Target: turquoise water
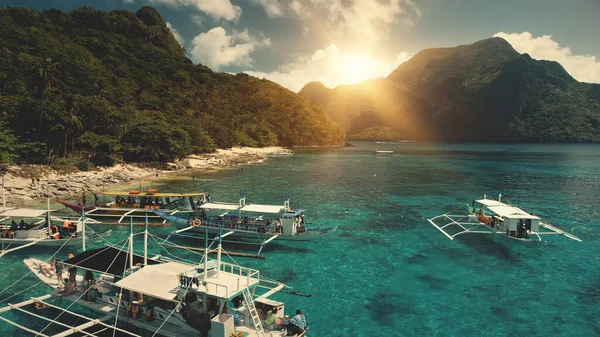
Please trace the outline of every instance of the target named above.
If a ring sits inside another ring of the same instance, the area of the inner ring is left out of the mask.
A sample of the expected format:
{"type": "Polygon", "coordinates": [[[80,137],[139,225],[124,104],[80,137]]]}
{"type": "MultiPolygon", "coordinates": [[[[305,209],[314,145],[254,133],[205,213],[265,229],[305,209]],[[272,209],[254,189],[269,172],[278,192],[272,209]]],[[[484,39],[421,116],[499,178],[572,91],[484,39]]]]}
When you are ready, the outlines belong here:
{"type": "MultiPolygon", "coordinates": [[[[300,291],[312,294],[310,298],[279,294],[275,298],[285,301],[288,313],[300,307],[307,316],[311,337],[332,336],[600,336],[600,233],[598,225],[600,188],[600,145],[500,145],[478,144],[438,145],[411,143],[383,144],[356,142],[357,148],[331,149],[299,149],[293,157],[276,159],[264,164],[242,166],[193,179],[186,177],[168,182],[161,190],[202,190],[205,186],[215,201],[236,201],[240,190],[245,190],[249,203],[283,203],[284,192],[290,192],[293,206],[306,209],[307,221],[322,227],[339,226],[335,234],[316,242],[276,242],[264,249],[265,260],[236,258],[241,264],[259,269],[263,275],[285,282],[300,291]],[[451,242],[425,220],[485,194],[492,196],[502,193],[505,199],[580,237],[584,242],[579,243],[560,236],[549,236],[544,243],[523,243],[497,236],[465,235],[451,242]],[[374,156],[374,149],[396,151],[394,156],[374,156]]],[[[26,273],[20,260],[35,253],[45,257],[53,253],[50,249],[36,249],[3,257],[2,289],[26,273]]],[[[46,291],[40,285],[16,297],[11,303],[46,291]]],[[[127,236],[128,228],[115,228],[111,241],[117,241],[127,236]]],[[[23,336],[0,322],[0,335],[23,336]]],[[[12,289],[21,290],[35,283],[34,277],[28,277],[12,289]]],[[[165,237],[171,228],[153,228],[152,233],[165,237]]],[[[202,245],[199,240],[181,239],[178,243],[202,245]]],[[[225,247],[250,252],[247,246],[225,247]]]]}

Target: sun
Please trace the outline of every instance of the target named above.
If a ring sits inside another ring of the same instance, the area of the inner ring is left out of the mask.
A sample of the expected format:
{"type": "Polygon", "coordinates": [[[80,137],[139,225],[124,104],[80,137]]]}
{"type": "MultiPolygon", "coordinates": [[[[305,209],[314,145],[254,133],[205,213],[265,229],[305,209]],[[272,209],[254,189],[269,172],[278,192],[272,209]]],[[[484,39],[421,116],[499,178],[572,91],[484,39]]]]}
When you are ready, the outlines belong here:
{"type": "Polygon", "coordinates": [[[344,71],[345,82],[348,82],[348,84],[353,84],[358,83],[365,80],[369,78],[373,74],[369,74],[370,62],[370,57],[364,53],[359,55],[355,55],[345,58],[343,67],[344,71]]]}

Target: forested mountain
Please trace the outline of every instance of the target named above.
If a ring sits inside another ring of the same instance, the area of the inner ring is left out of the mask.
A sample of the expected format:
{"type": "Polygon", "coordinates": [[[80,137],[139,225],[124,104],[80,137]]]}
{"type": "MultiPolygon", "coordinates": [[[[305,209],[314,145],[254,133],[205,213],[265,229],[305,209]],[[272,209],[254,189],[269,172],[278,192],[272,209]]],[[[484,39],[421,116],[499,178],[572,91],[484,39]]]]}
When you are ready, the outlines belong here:
{"type": "Polygon", "coordinates": [[[600,85],[581,83],[572,78],[558,62],[533,60],[529,55],[516,52],[509,43],[500,38],[491,38],[467,45],[450,48],[439,48],[423,50],[401,65],[386,78],[368,80],[356,85],[340,86],[333,89],[325,88],[321,83],[309,83],[299,93],[323,107],[343,128],[349,139],[378,140],[385,138],[443,141],[493,141],[600,142],[600,85]]]}
{"type": "Polygon", "coordinates": [[[56,10],[39,11],[20,7],[0,7],[0,161],[41,162],[53,157],[72,155],[89,156],[98,163],[109,162],[118,157],[131,161],[166,161],[191,153],[213,151],[215,147],[285,145],[338,145],[343,143],[343,133],[337,124],[320,108],[294,93],[272,82],[240,74],[215,73],[205,66],[193,64],[173,36],[158,12],[150,7],[144,7],[135,13],[124,11],[103,12],[84,7],[68,12],[56,10]]]}

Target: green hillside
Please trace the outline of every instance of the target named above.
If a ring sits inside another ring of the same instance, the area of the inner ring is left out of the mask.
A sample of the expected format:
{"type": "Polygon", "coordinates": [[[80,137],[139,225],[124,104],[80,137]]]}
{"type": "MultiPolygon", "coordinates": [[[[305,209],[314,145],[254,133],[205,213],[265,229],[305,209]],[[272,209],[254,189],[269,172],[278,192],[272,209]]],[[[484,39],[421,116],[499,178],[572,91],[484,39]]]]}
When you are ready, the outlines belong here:
{"type": "Polygon", "coordinates": [[[285,145],[339,145],[343,143],[343,133],[334,121],[320,108],[294,93],[272,82],[240,74],[234,75],[214,72],[202,65],[194,65],[172,35],[158,12],[150,7],[141,8],[138,12],[118,11],[105,12],[83,7],[66,13],[58,10],[39,11],[20,7],[0,7],[0,161],[45,162],[57,157],[72,156],[89,157],[98,163],[109,163],[117,158],[133,161],[166,161],[192,153],[209,152],[217,147],[285,145]]]}
{"type": "MultiPolygon", "coordinates": [[[[328,89],[316,83],[309,83],[299,93],[323,107],[344,129],[347,135],[364,139],[381,134],[381,129],[371,129],[375,127],[388,127],[402,139],[443,141],[566,142],[600,142],[600,85],[577,82],[556,62],[534,60],[526,54],[518,54],[508,42],[500,38],[491,38],[468,45],[451,48],[439,48],[423,50],[401,65],[386,78],[369,80],[359,84],[328,89]]],[[[389,139],[391,132],[385,132],[389,139]]]]}

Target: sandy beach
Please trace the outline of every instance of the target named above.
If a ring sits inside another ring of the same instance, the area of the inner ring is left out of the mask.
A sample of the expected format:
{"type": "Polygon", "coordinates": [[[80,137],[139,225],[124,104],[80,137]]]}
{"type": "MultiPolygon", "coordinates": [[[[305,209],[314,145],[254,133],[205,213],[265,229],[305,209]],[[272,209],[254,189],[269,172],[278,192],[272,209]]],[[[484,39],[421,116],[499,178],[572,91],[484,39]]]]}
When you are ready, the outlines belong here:
{"type": "MultiPolygon", "coordinates": [[[[261,162],[266,159],[268,154],[283,149],[282,147],[253,148],[249,147],[236,147],[229,149],[219,149],[214,153],[191,155],[177,162],[167,164],[167,169],[158,169],[141,165],[131,164],[119,164],[113,167],[101,168],[89,171],[82,171],[65,174],[59,174],[48,166],[38,165],[16,166],[10,166],[2,178],[5,194],[7,207],[19,206],[26,202],[47,197],[52,198],[66,198],[76,196],[80,196],[82,192],[90,192],[104,188],[112,188],[129,185],[140,180],[149,181],[161,180],[168,177],[173,178],[191,171],[197,174],[228,168],[240,164],[261,162]]],[[[2,195],[0,195],[0,210],[3,205],[2,195]]]]}

